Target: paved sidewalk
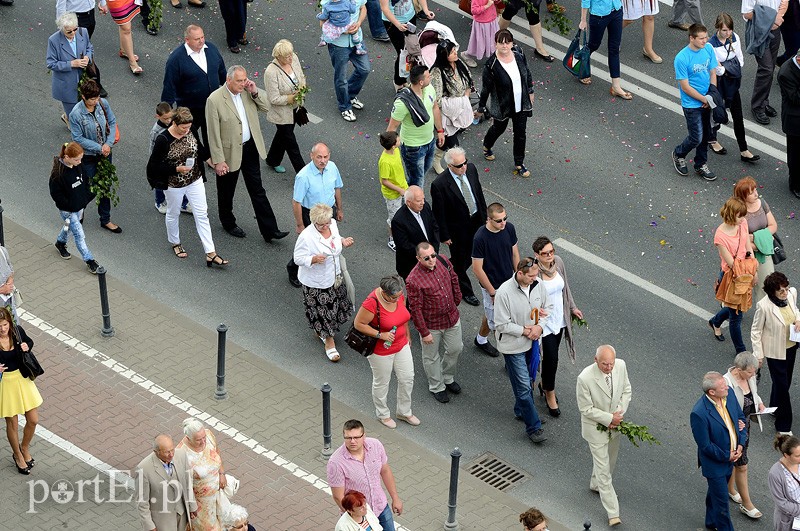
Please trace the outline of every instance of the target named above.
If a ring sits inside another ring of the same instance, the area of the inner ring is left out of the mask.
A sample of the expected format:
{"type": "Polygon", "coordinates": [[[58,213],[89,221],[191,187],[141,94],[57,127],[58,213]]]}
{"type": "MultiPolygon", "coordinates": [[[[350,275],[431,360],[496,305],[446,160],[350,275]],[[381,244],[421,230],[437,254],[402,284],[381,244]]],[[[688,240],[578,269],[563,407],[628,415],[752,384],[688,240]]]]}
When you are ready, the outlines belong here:
{"type": "MultiPolygon", "coordinates": [[[[15,281],[25,297],[23,318],[26,330],[36,342],[35,350],[47,372],[36,382],[45,400],[40,410],[40,425],[113,468],[130,471],[151,448],[153,436],[162,431],[180,440],[180,422],[189,415],[198,415],[216,429],[226,471],[243,481],[234,501],[247,507],[258,530],[332,529],[339,515],[324,485],[326,463],[321,457],[321,392],[229,341],[227,347],[227,401],[214,400],[217,332],[203,328],[109,274],[109,294],[115,338],[102,338],[97,280],[79,259],[61,261],[50,243],[6,219],[4,237],[16,270],[15,281]]],[[[37,436],[31,449],[38,462],[30,477],[19,476],[10,463],[8,446],[0,444],[0,486],[6,499],[21,500],[19,511],[5,511],[4,524],[16,528],[139,528],[133,504],[43,502],[37,515],[25,514],[32,480],[42,480],[57,490],[57,478],[72,482],[92,479],[98,471],[37,436]]],[[[406,510],[397,523],[413,531],[442,529],[446,516],[450,462],[372,421],[371,417],[334,400],[332,404],[334,448],[341,444],[340,426],[350,417],[364,420],[368,435],[379,437],[385,445],[406,510]]],[[[526,508],[517,501],[461,471],[457,520],[463,530],[520,529],[518,514],[526,508]]],[[[551,521],[551,530],[564,529],[551,521]]]]}

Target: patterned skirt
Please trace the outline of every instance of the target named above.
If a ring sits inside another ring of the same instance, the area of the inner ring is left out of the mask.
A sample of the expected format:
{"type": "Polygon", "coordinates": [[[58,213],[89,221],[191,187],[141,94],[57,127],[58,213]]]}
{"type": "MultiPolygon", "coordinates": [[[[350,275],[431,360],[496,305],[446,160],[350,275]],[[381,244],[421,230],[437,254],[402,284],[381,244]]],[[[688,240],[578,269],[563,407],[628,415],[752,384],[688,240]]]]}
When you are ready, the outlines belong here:
{"type": "Polygon", "coordinates": [[[132,21],[140,12],[140,7],[132,0],[107,0],[107,6],[112,19],[119,25],[123,25],[132,21]]]}
{"type": "Polygon", "coordinates": [[[304,309],[310,328],[323,340],[329,337],[333,337],[339,330],[340,325],[349,321],[353,312],[353,307],[348,297],[346,284],[342,282],[338,289],[332,286],[328,288],[317,288],[302,286],[304,309]]]}

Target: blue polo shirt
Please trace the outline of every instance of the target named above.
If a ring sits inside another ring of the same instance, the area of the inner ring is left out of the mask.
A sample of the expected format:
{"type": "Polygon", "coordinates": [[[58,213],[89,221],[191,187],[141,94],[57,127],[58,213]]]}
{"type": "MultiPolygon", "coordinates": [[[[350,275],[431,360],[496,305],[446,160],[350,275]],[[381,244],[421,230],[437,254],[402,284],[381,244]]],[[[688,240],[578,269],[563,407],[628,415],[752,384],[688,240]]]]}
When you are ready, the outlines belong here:
{"type": "Polygon", "coordinates": [[[581,0],[581,7],[589,10],[590,14],[597,16],[604,16],[608,15],[612,12],[622,8],[621,0],[581,0]]]}
{"type": "Polygon", "coordinates": [[[333,161],[329,161],[322,173],[311,161],[297,173],[294,185],[293,200],[310,210],[315,204],[322,203],[333,207],[335,203],[335,188],[342,188],[343,184],[341,176],[337,166],[333,161]]]}

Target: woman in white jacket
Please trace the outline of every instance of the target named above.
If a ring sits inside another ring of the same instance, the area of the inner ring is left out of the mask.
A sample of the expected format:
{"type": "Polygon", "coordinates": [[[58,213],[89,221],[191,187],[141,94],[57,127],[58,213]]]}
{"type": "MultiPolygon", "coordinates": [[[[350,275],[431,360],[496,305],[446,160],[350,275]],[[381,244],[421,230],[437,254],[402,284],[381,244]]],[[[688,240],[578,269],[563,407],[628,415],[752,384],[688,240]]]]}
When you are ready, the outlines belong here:
{"type": "Polygon", "coordinates": [[[365,495],[359,491],[349,490],[345,494],[341,502],[342,506],[345,510],[338,521],[335,527],[335,531],[383,531],[383,528],[379,522],[378,518],[367,503],[365,495]]]}

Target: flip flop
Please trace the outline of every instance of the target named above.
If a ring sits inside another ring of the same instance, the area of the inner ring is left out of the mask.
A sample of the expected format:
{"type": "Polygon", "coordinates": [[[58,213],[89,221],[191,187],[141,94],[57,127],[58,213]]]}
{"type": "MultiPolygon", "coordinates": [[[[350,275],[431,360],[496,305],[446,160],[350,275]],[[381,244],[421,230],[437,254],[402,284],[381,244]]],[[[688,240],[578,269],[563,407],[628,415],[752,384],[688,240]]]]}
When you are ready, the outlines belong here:
{"type": "Polygon", "coordinates": [[[582,84],[587,85],[591,85],[592,82],[591,77],[587,77],[589,78],[580,78],[579,80],[582,84]]]}
{"type": "Polygon", "coordinates": [[[625,100],[632,100],[633,98],[632,94],[624,90],[622,90],[621,94],[620,92],[616,92],[612,87],[609,91],[611,96],[616,97],[618,97],[625,100]]]}
{"type": "Polygon", "coordinates": [[[335,348],[326,349],[325,353],[329,360],[334,363],[339,361],[340,360],[340,356],[336,348],[334,347],[335,348]]]}

